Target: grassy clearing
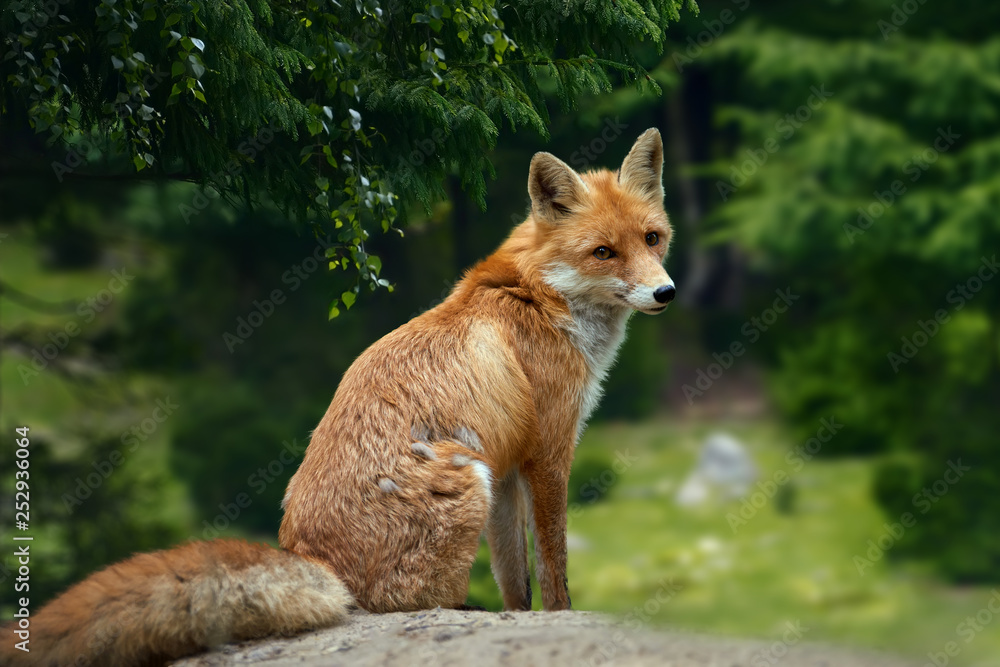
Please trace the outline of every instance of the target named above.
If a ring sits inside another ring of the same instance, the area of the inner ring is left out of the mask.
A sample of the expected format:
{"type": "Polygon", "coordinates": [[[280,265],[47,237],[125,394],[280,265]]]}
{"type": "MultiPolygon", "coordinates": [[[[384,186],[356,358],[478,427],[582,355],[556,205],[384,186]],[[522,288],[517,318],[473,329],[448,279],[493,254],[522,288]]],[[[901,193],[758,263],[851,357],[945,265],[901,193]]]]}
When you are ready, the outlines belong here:
{"type": "MultiPolygon", "coordinates": [[[[984,609],[997,589],[986,587],[951,588],[922,575],[915,567],[883,558],[860,574],[854,562],[881,533],[886,518],[869,494],[872,460],[809,460],[797,471],[784,457],[795,445],[770,421],[715,424],[662,422],[595,425],[584,435],[577,457],[583,464],[573,483],[578,486],[610,469],[614,478],[603,500],[583,504],[570,524],[569,580],[575,608],[607,611],[659,625],[727,635],[778,638],[791,621],[808,628],[804,639],[878,648],[926,659],[928,652],[942,652],[946,643],[954,640],[961,652],[948,664],[981,667],[1000,665],[1000,614],[980,613],[981,631],[973,633],[957,626],[984,609]],[[696,459],[700,443],[713,430],[726,430],[748,445],[761,471],[761,480],[770,480],[777,471],[789,473],[795,496],[789,512],[781,513],[773,497],[742,524],[731,527],[726,514],[738,515],[742,500],[724,501],[694,510],[677,506],[673,498],[696,459]],[[615,472],[613,462],[620,452],[636,460],[626,471],[615,472]]],[[[474,571],[472,597],[492,607],[499,601],[487,578],[486,551],[474,571]]]]}

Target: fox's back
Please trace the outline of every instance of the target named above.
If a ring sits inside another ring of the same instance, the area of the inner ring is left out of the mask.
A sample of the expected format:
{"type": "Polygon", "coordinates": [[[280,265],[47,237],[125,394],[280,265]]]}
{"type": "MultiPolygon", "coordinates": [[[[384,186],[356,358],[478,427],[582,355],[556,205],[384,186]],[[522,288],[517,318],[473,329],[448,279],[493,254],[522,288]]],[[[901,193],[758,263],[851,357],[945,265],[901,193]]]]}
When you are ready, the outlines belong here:
{"type": "Polygon", "coordinates": [[[453,437],[459,430],[476,433],[484,456],[499,475],[518,457],[511,451],[537,423],[536,396],[540,387],[571,386],[581,382],[586,373],[585,361],[565,333],[570,311],[559,296],[516,266],[508,251],[502,250],[473,268],[443,303],[408,322],[373,344],[357,359],[344,376],[325,417],[314,434],[311,450],[325,450],[326,455],[367,458],[379,465],[393,465],[399,455],[406,455],[413,440],[422,436],[453,437]]]}

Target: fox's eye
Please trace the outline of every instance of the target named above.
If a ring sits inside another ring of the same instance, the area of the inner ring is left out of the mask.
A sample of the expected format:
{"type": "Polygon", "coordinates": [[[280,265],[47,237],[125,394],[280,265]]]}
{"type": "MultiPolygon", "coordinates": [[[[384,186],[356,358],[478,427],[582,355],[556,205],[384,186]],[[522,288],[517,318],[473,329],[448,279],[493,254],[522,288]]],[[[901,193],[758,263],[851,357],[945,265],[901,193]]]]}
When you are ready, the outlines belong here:
{"type": "Polygon", "coordinates": [[[649,246],[656,246],[659,242],[659,238],[658,234],[654,232],[651,232],[646,235],[646,241],[649,246]]]}
{"type": "Polygon", "coordinates": [[[597,259],[602,260],[606,260],[616,255],[611,249],[610,249],[605,246],[601,246],[596,249],[593,254],[597,259]]]}

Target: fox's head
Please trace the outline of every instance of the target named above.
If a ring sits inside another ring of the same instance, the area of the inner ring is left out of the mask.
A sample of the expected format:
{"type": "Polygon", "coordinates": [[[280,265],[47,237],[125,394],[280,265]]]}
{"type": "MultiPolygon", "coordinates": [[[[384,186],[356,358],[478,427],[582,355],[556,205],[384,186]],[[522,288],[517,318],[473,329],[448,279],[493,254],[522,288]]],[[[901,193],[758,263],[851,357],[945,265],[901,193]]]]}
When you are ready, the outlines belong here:
{"type": "Polygon", "coordinates": [[[659,131],[650,128],[638,138],[617,172],[602,170],[580,174],[550,153],[536,153],[531,162],[528,185],[540,261],[546,281],[573,304],[628,308],[651,314],[662,312],[675,295],[675,286],[663,266],[672,233],[663,205],[662,171],[663,147],[659,131]]]}

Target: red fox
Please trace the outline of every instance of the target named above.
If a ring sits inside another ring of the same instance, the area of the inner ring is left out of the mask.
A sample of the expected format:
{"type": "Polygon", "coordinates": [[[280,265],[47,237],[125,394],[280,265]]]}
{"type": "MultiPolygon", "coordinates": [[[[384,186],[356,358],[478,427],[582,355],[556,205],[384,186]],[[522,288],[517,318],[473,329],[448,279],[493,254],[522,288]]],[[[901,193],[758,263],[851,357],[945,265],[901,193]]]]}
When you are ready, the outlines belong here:
{"type": "Polygon", "coordinates": [[[192,543],[163,552],[138,555],[89,577],[62,594],[32,618],[31,653],[15,650],[9,625],[0,652],[4,664],[65,665],[155,664],[233,639],[293,633],[338,623],[353,602],[372,613],[463,606],[480,537],[485,532],[505,610],[532,609],[526,530],[534,531],[537,575],[545,610],[569,609],[566,536],[567,485],[576,442],[597,401],[633,311],[659,314],[674,297],[676,288],[662,265],[671,239],[661,183],[663,148],[659,132],[652,128],[640,136],[617,172],[603,170],[578,173],[549,153],[535,154],[529,172],[530,213],[495,253],[469,270],[445,301],[374,343],[348,369],[312,438],[300,467],[288,484],[279,536],[282,550],[230,540],[192,543]]]}

